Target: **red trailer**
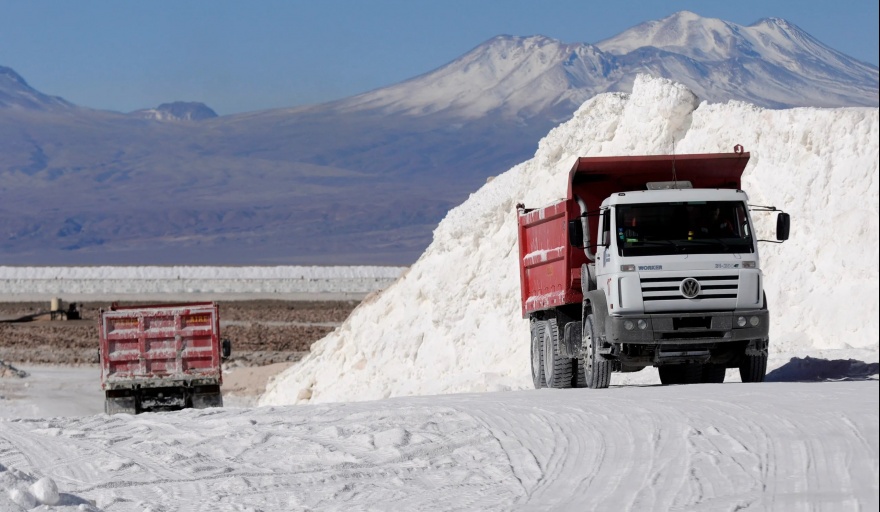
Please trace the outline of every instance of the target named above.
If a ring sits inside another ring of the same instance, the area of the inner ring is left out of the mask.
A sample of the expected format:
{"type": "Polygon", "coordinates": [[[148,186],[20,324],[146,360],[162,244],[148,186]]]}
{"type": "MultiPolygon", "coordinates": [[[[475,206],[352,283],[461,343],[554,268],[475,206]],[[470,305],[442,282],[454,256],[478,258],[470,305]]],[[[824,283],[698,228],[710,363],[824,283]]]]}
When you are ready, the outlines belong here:
{"type": "Polygon", "coordinates": [[[106,397],[105,410],[108,414],[120,412],[135,413],[153,410],[171,410],[191,407],[198,408],[223,406],[220,388],[222,381],[221,361],[231,352],[229,342],[220,338],[218,304],[211,302],[198,303],[119,306],[115,304],[108,310],[101,310],[99,322],[101,378],[106,397]]]}

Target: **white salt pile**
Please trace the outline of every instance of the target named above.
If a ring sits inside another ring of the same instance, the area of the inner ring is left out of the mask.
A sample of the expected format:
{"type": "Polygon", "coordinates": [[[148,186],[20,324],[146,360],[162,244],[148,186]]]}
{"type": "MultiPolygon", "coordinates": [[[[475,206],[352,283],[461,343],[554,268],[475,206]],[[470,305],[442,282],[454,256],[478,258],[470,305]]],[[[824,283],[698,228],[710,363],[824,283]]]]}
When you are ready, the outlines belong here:
{"type": "MultiPolygon", "coordinates": [[[[433,243],[401,279],[381,293],[364,302],[341,327],[314,345],[310,355],[272,381],[260,404],[365,400],[404,395],[530,388],[528,323],[520,317],[515,204],[540,207],[565,196],[567,174],[577,156],[670,154],[674,138],[676,153],[731,152],[738,143],[752,154],[742,182],[753,204],[778,206],[792,215],[792,238],[783,245],[761,244],[762,265],[771,315],[771,357],[787,361],[790,356],[821,356],[829,351],[853,349],[876,362],[878,347],[878,108],[764,110],[745,103],[701,104],[690,90],[673,82],[643,76],[636,80],[631,94],[604,94],[587,101],[569,121],[553,130],[542,140],[534,158],[495,178],[447,215],[435,231],[433,243]]],[[[759,236],[773,238],[773,216],[756,214],[759,236]]],[[[648,379],[657,372],[650,368],[636,374],[615,375],[614,384],[627,378],[648,379]]]]}

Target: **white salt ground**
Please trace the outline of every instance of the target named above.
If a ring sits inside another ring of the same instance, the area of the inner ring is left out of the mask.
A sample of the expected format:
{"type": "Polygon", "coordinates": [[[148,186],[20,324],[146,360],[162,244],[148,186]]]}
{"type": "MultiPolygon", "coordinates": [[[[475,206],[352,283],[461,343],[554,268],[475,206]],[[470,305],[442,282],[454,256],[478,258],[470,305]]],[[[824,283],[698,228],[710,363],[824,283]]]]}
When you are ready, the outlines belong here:
{"type": "MultiPolygon", "coordinates": [[[[314,345],[311,354],[273,381],[259,403],[267,405],[362,400],[408,395],[522,389],[530,387],[528,323],[520,317],[515,205],[520,202],[535,208],[565,197],[567,173],[577,156],[669,154],[674,139],[676,153],[731,152],[738,143],[752,154],[742,182],[754,205],[775,205],[792,214],[792,237],[784,244],[761,243],[760,249],[771,316],[771,365],[779,366],[791,357],[840,350],[839,357],[847,359],[850,349],[859,349],[865,360],[878,361],[878,108],[765,110],[745,103],[703,104],[683,85],[643,76],[635,82],[632,94],[604,94],[587,101],[568,122],[552,130],[540,143],[535,157],[496,177],[447,215],[434,232],[434,240],[418,261],[398,281],[356,309],[341,327],[314,345]]],[[[615,374],[611,383],[659,382],[654,369],[632,374],[615,374]]],[[[759,235],[773,239],[774,216],[756,214],[759,235]]]]}

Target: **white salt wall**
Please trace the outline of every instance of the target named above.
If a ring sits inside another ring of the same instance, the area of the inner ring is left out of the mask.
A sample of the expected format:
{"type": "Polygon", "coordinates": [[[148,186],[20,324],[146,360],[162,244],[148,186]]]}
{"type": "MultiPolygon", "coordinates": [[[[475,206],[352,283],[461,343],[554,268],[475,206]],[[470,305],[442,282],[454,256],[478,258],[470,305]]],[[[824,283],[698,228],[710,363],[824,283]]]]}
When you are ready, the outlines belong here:
{"type": "Polygon", "coordinates": [[[186,294],[319,294],[326,293],[362,295],[385,288],[400,276],[405,267],[359,266],[246,266],[239,267],[159,266],[126,267],[122,266],[44,267],[0,266],[0,300],[30,300],[57,296],[68,299],[96,296],[186,294]]]}
{"type": "MultiPolygon", "coordinates": [[[[817,354],[823,349],[861,347],[876,355],[878,344],[878,108],[765,110],[744,103],[700,104],[687,88],[663,79],[638,78],[631,94],[604,94],[587,101],[568,122],[556,128],[542,140],[534,158],[495,178],[447,215],[435,231],[432,244],[402,279],[358,307],[341,327],[314,345],[311,354],[272,382],[261,404],[363,400],[402,395],[461,392],[530,387],[528,323],[520,317],[515,204],[521,201],[530,207],[542,206],[565,196],[567,174],[577,156],[669,154],[673,137],[677,153],[729,152],[739,143],[753,155],[743,180],[754,204],[775,205],[792,214],[792,238],[783,245],[761,244],[768,298],[772,314],[771,353],[817,354]]],[[[774,217],[766,213],[758,233],[773,239],[774,217]]]]}

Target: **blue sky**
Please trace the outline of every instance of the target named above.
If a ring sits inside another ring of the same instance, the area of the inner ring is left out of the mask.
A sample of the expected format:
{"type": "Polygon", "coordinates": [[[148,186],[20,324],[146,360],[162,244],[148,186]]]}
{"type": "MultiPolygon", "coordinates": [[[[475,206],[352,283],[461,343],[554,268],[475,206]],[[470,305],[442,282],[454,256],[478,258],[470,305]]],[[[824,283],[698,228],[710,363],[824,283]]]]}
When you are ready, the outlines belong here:
{"type": "Polygon", "coordinates": [[[126,112],[172,101],[203,101],[221,115],[323,102],[394,84],[444,65],[496,35],[545,35],[566,42],[595,43],[641,23],[685,10],[747,26],[766,16],[786,19],[834,49],[871,64],[878,65],[878,1],[777,0],[697,1],[622,0],[599,2],[583,0],[418,0],[156,1],[78,1],[0,0],[0,65],[11,67],[41,92],[62,97],[81,106],[126,112]]]}

